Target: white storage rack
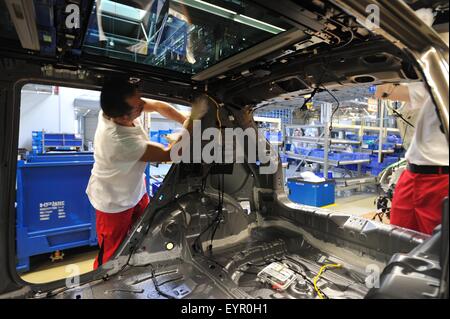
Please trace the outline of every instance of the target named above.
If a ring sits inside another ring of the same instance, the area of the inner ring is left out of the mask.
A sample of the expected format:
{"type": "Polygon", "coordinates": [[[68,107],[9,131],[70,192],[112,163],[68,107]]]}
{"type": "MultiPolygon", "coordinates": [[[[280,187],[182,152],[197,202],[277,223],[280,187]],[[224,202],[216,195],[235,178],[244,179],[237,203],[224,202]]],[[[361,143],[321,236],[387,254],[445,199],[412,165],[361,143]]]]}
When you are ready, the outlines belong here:
{"type": "Polygon", "coordinates": [[[307,155],[297,154],[291,149],[290,151],[286,151],[286,146],[284,149],[287,158],[298,160],[300,161],[296,168],[296,172],[303,162],[307,162],[320,164],[323,168],[323,172],[324,176],[328,176],[328,172],[331,166],[336,170],[338,166],[355,164],[358,165],[357,179],[354,175],[349,179],[351,182],[347,184],[347,179],[336,179],[337,187],[342,183],[349,188],[355,188],[360,186],[364,186],[368,184],[374,184],[376,180],[368,176],[362,176],[361,171],[361,165],[364,163],[369,163],[370,159],[348,160],[335,160],[329,159],[329,150],[341,151],[345,151],[347,145],[356,145],[361,146],[362,142],[351,140],[330,138],[329,129],[329,125],[285,125],[283,131],[284,145],[289,144],[293,145],[292,141],[297,141],[310,146],[322,146],[324,150],[324,157],[322,158],[307,155]],[[317,134],[321,137],[297,136],[292,136],[292,131],[296,129],[309,129],[316,129],[322,133],[317,134]]]}
{"type": "MultiPolygon", "coordinates": [[[[353,125],[333,124],[331,132],[340,131],[352,131],[358,134],[359,140],[355,140],[332,138],[330,136],[330,125],[325,122],[324,124],[314,125],[302,125],[288,124],[283,126],[283,140],[285,145],[283,150],[288,159],[294,159],[300,161],[296,168],[296,172],[303,162],[318,163],[323,167],[323,172],[324,176],[328,176],[329,167],[334,167],[333,170],[339,170],[337,166],[356,164],[358,168],[354,177],[336,179],[337,186],[337,190],[343,190],[359,188],[365,186],[374,185],[377,177],[365,175],[361,173],[361,167],[363,163],[369,163],[370,159],[348,160],[330,160],[328,154],[330,150],[337,151],[344,151],[350,145],[355,145],[359,146],[358,151],[378,154],[378,161],[381,162],[384,154],[394,153],[394,150],[382,150],[382,143],[388,133],[400,132],[397,128],[376,127],[361,125],[353,125]],[[296,154],[292,149],[286,152],[286,144],[293,144],[294,140],[312,146],[322,146],[324,150],[324,157],[320,158],[301,154],[296,154]],[[368,131],[375,131],[379,132],[379,150],[370,150],[362,148],[363,142],[363,134],[368,131]],[[301,136],[293,136],[292,133],[295,129],[312,129],[310,128],[319,130],[319,137],[301,136]]],[[[384,122],[384,118],[380,118],[380,123],[384,122]]]]}

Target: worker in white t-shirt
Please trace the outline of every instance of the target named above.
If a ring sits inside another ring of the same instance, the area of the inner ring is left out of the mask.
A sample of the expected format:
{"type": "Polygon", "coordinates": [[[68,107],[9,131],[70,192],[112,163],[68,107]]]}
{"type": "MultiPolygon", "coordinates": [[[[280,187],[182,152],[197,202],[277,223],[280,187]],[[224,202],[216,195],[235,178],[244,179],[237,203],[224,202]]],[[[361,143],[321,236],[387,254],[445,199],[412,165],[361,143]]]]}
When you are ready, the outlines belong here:
{"type": "Polygon", "coordinates": [[[167,147],[150,141],[148,135],[143,128],[139,118],[142,113],[155,111],[167,118],[182,124],[189,132],[192,128],[192,121],[201,118],[206,112],[205,106],[194,106],[188,119],[172,106],[163,102],[142,98],[136,86],[126,79],[116,78],[106,82],[102,89],[100,99],[101,108],[94,140],[94,164],[86,192],[92,205],[96,211],[96,226],[98,241],[100,249],[94,264],[95,269],[109,260],[121,243],[134,223],[144,212],[149,203],[149,197],[146,191],[144,173],[147,162],[161,162],[170,161],[170,150],[172,144],[167,147]]]}
{"type": "Polygon", "coordinates": [[[378,86],[376,96],[378,98],[385,98],[390,100],[403,101],[409,103],[408,107],[412,110],[419,108],[417,120],[414,126],[414,135],[405,157],[408,162],[407,168],[402,174],[395,188],[391,211],[391,224],[411,229],[425,233],[431,234],[434,228],[441,223],[442,210],[444,198],[448,196],[449,186],[449,146],[445,135],[442,131],[436,108],[424,83],[416,83],[397,85],[390,84],[378,86]]]}

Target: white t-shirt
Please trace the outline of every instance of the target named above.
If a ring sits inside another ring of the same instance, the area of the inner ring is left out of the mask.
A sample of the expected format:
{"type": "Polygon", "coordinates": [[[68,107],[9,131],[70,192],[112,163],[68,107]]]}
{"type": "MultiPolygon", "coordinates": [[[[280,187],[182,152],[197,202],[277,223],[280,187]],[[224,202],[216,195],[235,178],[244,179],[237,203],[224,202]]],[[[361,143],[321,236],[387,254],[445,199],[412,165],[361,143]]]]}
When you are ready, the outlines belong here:
{"type": "Polygon", "coordinates": [[[134,120],[134,127],[127,127],[119,125],[105,118],[101,110],[99,113],[98,125],[95,133],[94,144],[94,164],[86,192],[93,207],[98,210],[107,213],[117,213],[131,208],[135,206],[146,192],[145,181],[145,168],[147,163],[138,160],[143,156],[146,149],[149,138],[143,128],[139,119],[134,120]]]}
{"type": "Polygon", "coordinates": [[[421,108],[415,126],[414,136],[405,156],[409,162],[416,165],[433,166],[449,166],[449,147],[445,135],[440,129],[440,123],[435,106],[428,91],[423,83],[415,83],[408,86],[410,97],[410,106],[412,109],[417,108],[421,108]]]}

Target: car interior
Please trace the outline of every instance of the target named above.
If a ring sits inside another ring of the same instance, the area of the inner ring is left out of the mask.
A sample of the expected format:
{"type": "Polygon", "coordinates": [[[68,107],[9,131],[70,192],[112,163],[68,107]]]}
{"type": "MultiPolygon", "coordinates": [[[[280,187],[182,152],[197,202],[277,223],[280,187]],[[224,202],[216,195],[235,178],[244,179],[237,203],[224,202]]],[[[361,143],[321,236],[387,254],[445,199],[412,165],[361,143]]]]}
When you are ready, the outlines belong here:
{"type": "MultiPolygon", "coordinates": [[[[444,219],[431,236],[359,217],[295,203],[290,200],[284,189],[281,162],[269,143],[265,143],[266,153],[276,158],[277,168],[274,174],[262,174],[263,163],[194,163],[182,162],[173,164],[142,218],[137,221],[111,260],[96,270],[81,274],[76,285],[67,285],[67,278],[38,284],[24,281],[16,271],[17,249],[15,241],[17,164],[22,91],[26,85],[58,86],[99,92],[105,80],[116,75],[125,75],[139,83],[143,97],[189,106],[203,98],[208,101],[208,112],[201,122],[203,131],[209,128],[230,129],[256,127],[246,121],[246,108],[255,111],[263,104],[276,98],[285,100],[322,93],[332,96],[334,92],[366,85],[425,82],[432,93],[445,131],[445,117],[437,97],[442,88],[431,83],[433,73],[420,64],[413,45],[432,46],[448,58],[448,46],[437,35],[439,25],[448,23],[448,1],[406,1],[396,4],[380,1],[381,12],[390,18],[381,21],[385,34],[371,30],[356,16],[371,0],[351,5],[349,1],[322,0],[300,1],[222,0],[121,0],[73,1],[79,7],[80,25],[68,29],[68,16],[64,2],[33,0],[33,6],[27,6],[25,1],[0,1],[0,129],[1,168],[0,176],[0,297],[12,298],[101,299],[108,298],[159,299],[209,298],[306,299],[422,298],[448,298],[448,199],[442,209],[444,219]],[[437,13],[435,31],[412,17],[413,11],[431,4],[437,13]],[[391,20],[395,20],[402,8],[408,10],[403,19],[415,25],[415,31],[393,30],[391,20]],[[397,33],[399,42],[386,35],[397,33]],[[429,43],[420,37],[429,33],[429,43]]],[[[448,98],[446,104],[448,130],[448,98]]]]}

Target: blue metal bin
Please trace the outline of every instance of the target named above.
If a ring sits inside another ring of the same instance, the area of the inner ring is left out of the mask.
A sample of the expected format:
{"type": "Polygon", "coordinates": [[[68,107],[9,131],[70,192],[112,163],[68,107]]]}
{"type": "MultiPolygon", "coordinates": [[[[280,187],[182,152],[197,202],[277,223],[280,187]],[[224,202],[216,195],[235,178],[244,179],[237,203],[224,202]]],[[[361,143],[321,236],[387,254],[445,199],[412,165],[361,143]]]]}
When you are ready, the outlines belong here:
{"type": "Polygon", "coordinates": [[[288,183],[289,193],[288,198],[292,201],[301,204],[313,206],[317,207],[321,207],[329,205],[334,204],[335,200],[335,180],[329,180],[322,182],[314,182],[304,181],[302,178],[288,178],[288,183]]]}
{"type": "Polygon", "coordinates": [[[95,210],[91,205],[85,192],[94,162],[92,154],[84,154],[79,156],[75,155],[42,156],[29,156],[26,161],[18,160],[17,177],[16,239],[17,255],[17,270],[22,271],[28,270],[30,266],[29,261],[30,256],[71,248],[88,245],[95,246],[97,242],[95,227],[95,210]]]}

